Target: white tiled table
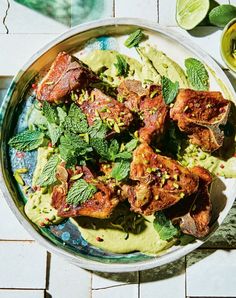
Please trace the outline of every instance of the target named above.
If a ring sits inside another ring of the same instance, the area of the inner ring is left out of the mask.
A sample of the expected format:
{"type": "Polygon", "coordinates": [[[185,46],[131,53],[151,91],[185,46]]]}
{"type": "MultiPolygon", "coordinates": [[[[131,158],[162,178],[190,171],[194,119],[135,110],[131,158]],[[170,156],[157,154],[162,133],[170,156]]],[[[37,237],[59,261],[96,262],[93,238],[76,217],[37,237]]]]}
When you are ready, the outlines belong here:
{"type": "MultiPolygon", "coordinates": [[[[142,272],[115,274],[92,272],[81,269],[66,262],[61,258],[50,254],[36,243],[20,225],[12,214],[1,195],[0,200],[0,298],[41,298],[45,297],[62,298],[68,297],[73,298],[104,298],[108,297],[151,298],[217,297],[236,297],[236,209],[236,204],[220,229],[208,242],[205,246],[182,259],[169,265],[142,272]]],[[[66,26],[47,18],[36,12],[18,4],[12,0],[0,0],[0,100],[3,96],[11,78],[28,58],[41,47],[60,33],[68,29],[66,26]]],[[[234,85],[236,81],[234,75],[227,69],[220,56],[219,49],[219,42],[221,31],[213,27],[203,27],[195,29],[192,35],[177,27],[175,20],[175,0],[96,0],[104,6],[99,17],[135,17],[146,18],[166,26],[170,26],[188,36],[215,58],[225,71],[234,85]]],[[[236,4],[236,0],[222,0],[217,2],[236,4]]]]}

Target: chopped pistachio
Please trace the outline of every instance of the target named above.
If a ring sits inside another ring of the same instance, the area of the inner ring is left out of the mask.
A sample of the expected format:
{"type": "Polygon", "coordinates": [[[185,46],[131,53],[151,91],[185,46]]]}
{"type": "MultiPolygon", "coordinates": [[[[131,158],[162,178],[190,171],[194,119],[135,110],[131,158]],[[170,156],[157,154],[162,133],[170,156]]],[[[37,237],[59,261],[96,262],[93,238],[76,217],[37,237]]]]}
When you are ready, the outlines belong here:
{"type": "Polygon", "coordinates": [[[20,174],[27,173],[28,171],[28,169],[26,168],[20,168],[15,171],[16,172],[20,174]]]}
{"type": "Polygon", "coordinates": [[[115,122],[114,124],[114,128],[115,132],[120,133],[120,129],[117,123],[115,122]]]}
{"type": "Polygon", "coordinates": [[[75,175],[70,178],[71,181],[73,181],[77,180],[83,176],[83,173],[82,173],[75,175]]]}
{"type": "Polygon", "coordinates": [[[189,108],[187,104],[184,109],[184,112],[187,111],[188,107],[189,108]]]}
{"type": "Polygon", "coordinates": [[[24,186],[25,184],[22,178],[19,173],[15,171],[13,175],[16,180],[20,185],[24,186]]]}
{"type": "Polygon", "coordinates": [[[175,180],[178,180],[178,174],[174,174],[173,177],[175,180]]]}
{"type": "Polygon", "coordinates": [[[185,195],[182,191],[180,194],[180,198],[184,198],[185,195]]]}
{"type": "Polygon", "coordinates": [[[179,187],[180,186],[176,183],[173,183],[173,185],[177,190],[179,187]]]}
{"type": "Polygon", "coordinates": [[[122,103],[124,102],[124,97],[119,94],[118,93],[117,100],[122,103]]]}

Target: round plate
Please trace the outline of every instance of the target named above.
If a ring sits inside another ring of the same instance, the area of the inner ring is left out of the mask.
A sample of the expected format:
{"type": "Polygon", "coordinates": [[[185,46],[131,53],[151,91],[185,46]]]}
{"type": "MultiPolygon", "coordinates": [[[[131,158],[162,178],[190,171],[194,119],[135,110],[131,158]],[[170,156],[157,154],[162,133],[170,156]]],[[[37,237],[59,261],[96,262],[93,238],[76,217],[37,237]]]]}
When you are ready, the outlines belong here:
{"type": "MultiPolygon", "coordinates": [[[[19,132],[26,128],[25,115],[35,100],[28,91],[35,76],[52,62],[60,51],[65,51],[73,54],[78,57],[94,49],[115,49],[130,56],[137,57],[135,49],[128,49],[123,46],[126,35],[138,28],[142,28],[144,33],[148,34],[150,43],[154,44],[184,68],[184,60],[189,57],[195,57],[207,65],[210,76],[210,90],[220,90],[225,97],[233,99],[234,90],[223,72],[213,59],[186,38],[169,29],[143,20],[122,18],[120,19],[108,19],[74,27],[47,45],[39,51],[28,61],[14,78],[5,98],[0,110],[1,156],[0,185],[9,206],[19,221],[32,236],[50,252],[61,255],[71,262],[82,267],[99,271],[118,272],[142,270],[162,265],[178,259],[200,246],[204,241],[197,240],[184,246],[175,246],[159,256],[148,256],[138,252],[126,254],[113,254],[99,249],[88,244],[81,236],[78,230],[67,220],[60,224],[46,228],[39,228],[29,221],[24,212],[24,195],[13,177],[14,168],[25,167],[31,169],[24,177],[27,183],[31,183],[32,175],[36,162],[37,152],[27,152],[22,155],[7,147],[7,142],[14,132],[19,132]]],[[[225,218],[232,205],[236,195],[236,179],[217,179],[213,184],[211,195],[214,207],[213,214],[214,222],[209,237],[225,218]]]]}

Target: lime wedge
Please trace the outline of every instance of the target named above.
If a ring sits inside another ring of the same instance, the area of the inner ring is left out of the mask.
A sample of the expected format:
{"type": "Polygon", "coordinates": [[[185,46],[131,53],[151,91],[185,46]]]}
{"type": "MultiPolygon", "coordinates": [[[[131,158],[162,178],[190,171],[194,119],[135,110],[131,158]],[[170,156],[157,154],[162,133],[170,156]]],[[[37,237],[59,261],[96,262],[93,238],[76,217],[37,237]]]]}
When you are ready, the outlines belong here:
{"type": "Polygon", "coordinates": [[[176,9],[176,20],[179,26],[184,29],[186,30],[190,30],[197,26],[206,16],[208,12],[210,5],[210,1],[208,0],[177,0],[176,9]]]}
{"type": "Polygon", "coordinates": [[[210,23],[219,27],[223,27],[227,25],[226,24],[234,18],[236,18],[236,7],[232,5],[226,4],[224,4],[216,7],[210,11],[209,16],[210,23]]]}

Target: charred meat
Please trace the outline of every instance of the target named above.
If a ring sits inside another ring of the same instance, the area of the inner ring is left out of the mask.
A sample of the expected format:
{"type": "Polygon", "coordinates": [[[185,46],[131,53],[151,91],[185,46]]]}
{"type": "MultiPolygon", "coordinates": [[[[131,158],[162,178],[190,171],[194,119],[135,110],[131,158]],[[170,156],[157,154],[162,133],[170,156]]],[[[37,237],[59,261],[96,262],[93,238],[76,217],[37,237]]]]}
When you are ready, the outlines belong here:
{"type": "Polygon", "coordinates": [[[210,199],[209,191],[209,187],[212,181],[212,178],[209,172],[205,169],[201,167],[195,167],[190,170],[194,173],[199,176],[199,187],[196,193],[190,196],[185,198],[179,202],[175,205],[165,210],[166,215],[171,218],[173,223],[179,225],[183,233],[187,234],[192,235],[198,238],[206,236],[209,232],[209,225],[211,217],[212,205],[210,199]]]}
{"type": "Polygon", "coordinates": [[[194,193],[198,188],[199,181],[198,176],[192,173],[188,169],[183,167],[177,162],[167,157],[162,156],[153,152],[153,150],[146,144],[142,144],[133,152],[133,160],[131,164],[130,178],[134,180],[138,181],[136,185],[129,188],[128,193],[128,198],[131,205],[131,209],[139,213],[147,215],[153,214],[155,212],[169,207],[177,203],[181,199],[194,193]]]}
{"type": "Polygon", "coordinates": [[[132,80],[124,80],[118,88],[119,95],[122,96],[125,105],[132,111],[136,112],[139,116],[143,123],[143,127],[139,128],[139,137],[141,142],[150,143],[154,138],[158,139],[162,135],[164,131],[166,119],[168,114],[168,107],[165,103],[162,96],[160,86],[153,85],[148,88],[143,88],[140,81],[132,80]]]}
{"type": "Polygon", "coordinates": [[[84,180],[96,186],[97,192],[88,200],[81,204],[77,205],[72,205],[67,203],[66,199],[69,189],[73,184],[69,181],[70,173],[65,169],[63,165],[58,166],[57,175],[58,179],[61,183],[60,185],[56,185],[53,189],[52,200],[52,205],[58,212],[58,216],[63,217],[89,216],[96,218],[108,218],[111,214],[113,210],[117,205],[119,201],[114,192],[112,188],[105,184],[99,181],[95,180],[93,175],[88,168],[84,166],[77,169],[76,174],[83,173],[84,180]]]}
{"type": "Polygon", "coordinates": [[[189,136],[191,142],[201,147],[203,150],[211,152],[217,150],[223,145],[224,135],[223,131],[220,129],[220,125],[225,125],[227,121],[230,108],[230,101],[224,99],[220,92],[216,92],[196,91],[188,89],[181,89],[177,97],[174,106],[170,111],[170,115],[173,120],[177,121],[180,130],[186,132],[189,136]]]}
{"type": "Polygon", "coordinates": [[[168,113],[168,107],[165,103],[161,94],[161,90],[160,90],[159,86],[151,86],[150,91],[150,95],[142,100],[140,104],[140,114],[145,126],[139,129],[139,138],[141,142],[145,142],[149,144],[154,138],[159,139],[163,134],[168,113]],[[155,94],[152,97],[151,94],[155,94]]]}
{"type": "Polygon", "coordinates": [[[109,96],[104,93],[98,89],[94,89],[91,93],[90,98],[82,103],[80,107],[81,109],[87,117],[87,122],[88,120],[89,125],[92,125],[96,119],[100,118],[102,120],[107,123],[108,126],[114,130],[112,131],[119,132],[125,130],[131,123],[133,119],[133,116],[129,109],[125,107],[125,105],[121,103],[109,96]]]}
{"type": "Polygon", "coordinates": [[[88,84],[92,82],[97,80],[96,75],[84,64],[78,59],[64,52],[60,52],[51,66],[50,69],[38,86],[36,94],[38,100],[43,101],[47,101],[51,103],[58,103],[64,100],[66,96],[70,94],[71,91],[76,90],[80,91],[82,89],[88,86],[88,84]]]}

